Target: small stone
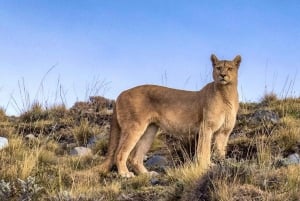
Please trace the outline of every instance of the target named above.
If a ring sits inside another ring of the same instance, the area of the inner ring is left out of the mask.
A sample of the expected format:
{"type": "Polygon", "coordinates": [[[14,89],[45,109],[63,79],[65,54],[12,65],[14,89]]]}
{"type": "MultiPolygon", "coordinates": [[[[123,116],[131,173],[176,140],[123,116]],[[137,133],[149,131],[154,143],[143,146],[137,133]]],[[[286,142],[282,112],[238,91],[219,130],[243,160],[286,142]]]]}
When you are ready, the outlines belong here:
{"type": "Polygon", "coordinates": [[[0,137],[0,150],[6,147],[7,145],[8,147],[8,139],[3,137],[0,137]]]}
{"type": "Polygon", "coordinates": [[[88,139],[87,147],[90,148],[91,148],[96,144],[97,140],[98,140],[96,136],[93,136],[88,139]]]}
{"type": "Polygon", "coordinates": [[[32,141],[36,139],[35,135],[33,134],[29,134],[25,136],[25,139],[29,141],[32,141]]]}
{"type": "Polygon", "coordinates": [[[91,155],[92,153],[91,149],[90,148],[82,147],[76,147],[70,151],[70,155],[75,156],[82,156],[91,155]]]}
{"type": "Polygon", "coordinates": [[[154,185],[159,185],[160,184],[160,180],[156,177],[152,177],[150,180],[151,184],[154,185]]]}
{"type": "Polygon", "coordinates": [[[286,160],[287,160],[287,163],[291,165],[292,164],[300,164],[300,158],[299,154],[295,153],[290,155],[289,155],[286,160]]]}
{"type": "Polygon", "coordinates": [[[168,166],[168,162],[166,158],[162,156],[156,155],[152,156],[145,162],[145,164],[148,168],[158,170],[159,172],[163,171],[161,172],[165,171],[166,167],[168,166]]]}

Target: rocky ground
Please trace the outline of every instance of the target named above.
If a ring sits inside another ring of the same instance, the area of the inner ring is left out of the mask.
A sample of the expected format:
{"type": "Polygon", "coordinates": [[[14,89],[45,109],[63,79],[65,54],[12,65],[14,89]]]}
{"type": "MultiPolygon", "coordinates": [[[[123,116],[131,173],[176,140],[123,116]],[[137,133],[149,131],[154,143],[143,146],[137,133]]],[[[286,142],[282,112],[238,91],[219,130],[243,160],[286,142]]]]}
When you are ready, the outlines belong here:
{"type": "Polygon", "coordinates": [[[265,96],[261,103],[241,103],[236,125],[229,141],[226,161],[214,161],[215,165],[207,172],[201,172],[192,161],[195,149],[196,139],[192,136],[181,138],[177,138],[161,130],[145,160],[145,164],[148,168],[159,172],[161,176],[150,178],[142,175],[132,179],[123,179],[118,177],[115,171],[106,175],[102,175],[97,172],[97,167],[104,158],[107,147],[113,101],[100,97],[92,97],[86,102],[77,102],[69,109],[59,105],[47,109],[37,103],[18,117],[7,117],[4,111],[0,111],[0,181],[0,200],[169,200],[300,200],[300,99],[292,98],[279,101],[275,96],[265,96]]]}

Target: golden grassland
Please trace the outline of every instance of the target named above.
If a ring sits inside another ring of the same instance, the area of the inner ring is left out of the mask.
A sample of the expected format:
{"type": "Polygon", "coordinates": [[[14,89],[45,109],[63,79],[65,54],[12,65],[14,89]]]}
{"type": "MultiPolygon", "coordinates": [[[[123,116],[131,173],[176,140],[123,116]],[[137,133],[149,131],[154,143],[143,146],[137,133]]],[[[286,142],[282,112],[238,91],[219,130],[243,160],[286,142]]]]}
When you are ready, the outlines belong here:
{"type": "Polygon", "coordinates": [[[105,175],[98,173],[97,168],[103,159],[107,148],[107,125],[99,125],[88,118],[75,118],[69,115],[70,111],[63,106],[57,105],[46,109],[40,104],[36,103],[19,117],[7,117],[4,110],[0,110],[0,136],[9,138],[9,146],[0,151],[0,200],[155,200],[220,200],[224,201],[251,200],[300,200],[300,165],[278,165],[283,158],[292,153],[299,153],[300,147],[300,98],[289,98],[280,100],[273,94],[264,97],[260,103],[241,103],[239,115],[245,115],[250,114],[259,109],[264,109],[276,112],[280,117],[280,122],[275,125],[263,125],[252,127],[242,120],[238,120],[235,130],[238,130],[240,134],[236,137],[230,139],[228,146],[228,158],[224,161],[216,161],[208,171],[204,171],[189,158],[190,148],[184,150],[185,144],[177,147],[169,147],[163,134],[156,140],[149,154],[158,153],[163,149],[168,151],[170,160],[178,160],[174,153],[181,153],[181,162],[174,162],[166,171],[156,178],[159,182],[153,183],[153,178],[143,175],[128,179],[119,178],[115,171],[105,175]],[[93,154],[82,157],[69,156],[70,144],[85,146],[90,137],[103,132],[103,138],[99,139],[92,149],[93,154]],[[30,133],[34,133],[37,137],[30,141],[24,137],[30,133]]]}

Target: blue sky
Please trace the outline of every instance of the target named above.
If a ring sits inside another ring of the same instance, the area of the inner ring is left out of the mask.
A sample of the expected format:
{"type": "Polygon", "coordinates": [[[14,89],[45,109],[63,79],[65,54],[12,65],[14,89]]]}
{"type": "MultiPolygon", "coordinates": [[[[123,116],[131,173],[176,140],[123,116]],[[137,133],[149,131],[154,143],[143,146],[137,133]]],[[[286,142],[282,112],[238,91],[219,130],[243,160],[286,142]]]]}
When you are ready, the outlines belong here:
{"type": "Polygon", "coordinates": [[[6,109],[8,114],[18,114],[29,104],[36,100],[48,105],[64,102],[71,107],[76,100],[86,100],[88,96],[98,94],[114,99],[123,90],[142,84],[155,84],[188,90],[197,90],[212,80],[210,56],[213,52],[221,59],[232,59],[238,54],[242,55],[242,61],[239,76],[240,101],[258,101],[266,91],[274,91],[279,97],[290,96],[300,96],[299,72],[300,68],[300,2],[296,0],[283,1],[279,0],[253,0],[249,1],[237,0],[226,1],[218,0],[197,1],[193,0],[109,0],[0,0],[0,105],[6,109]]]}

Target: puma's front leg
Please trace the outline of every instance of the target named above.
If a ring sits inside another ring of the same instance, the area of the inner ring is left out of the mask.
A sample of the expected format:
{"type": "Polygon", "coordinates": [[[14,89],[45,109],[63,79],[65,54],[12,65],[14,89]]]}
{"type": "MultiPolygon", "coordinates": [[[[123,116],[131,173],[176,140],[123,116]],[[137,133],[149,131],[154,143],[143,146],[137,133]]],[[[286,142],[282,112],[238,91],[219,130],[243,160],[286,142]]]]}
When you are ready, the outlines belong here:
{"type": "Polygon", "coordinates": [[[226,154],[226,150],[227,144],[231,131],[232,130],[223,130],[221,131],[217,131],[219,132],[215,133],[214,140],[214,150],[217,158],[215,159],[221,160],[225,159],[226,154]]]}
{"type": "Polygon", "coordinates": [[[209,169],[208,168],[210,164],[211,152],[211,147],[213,131],[212,130],[210,125],[205,122],[204,122],[200,125],[198,142],[197,151],[197,159],[200,166],[203,170],[209,169]]]}

